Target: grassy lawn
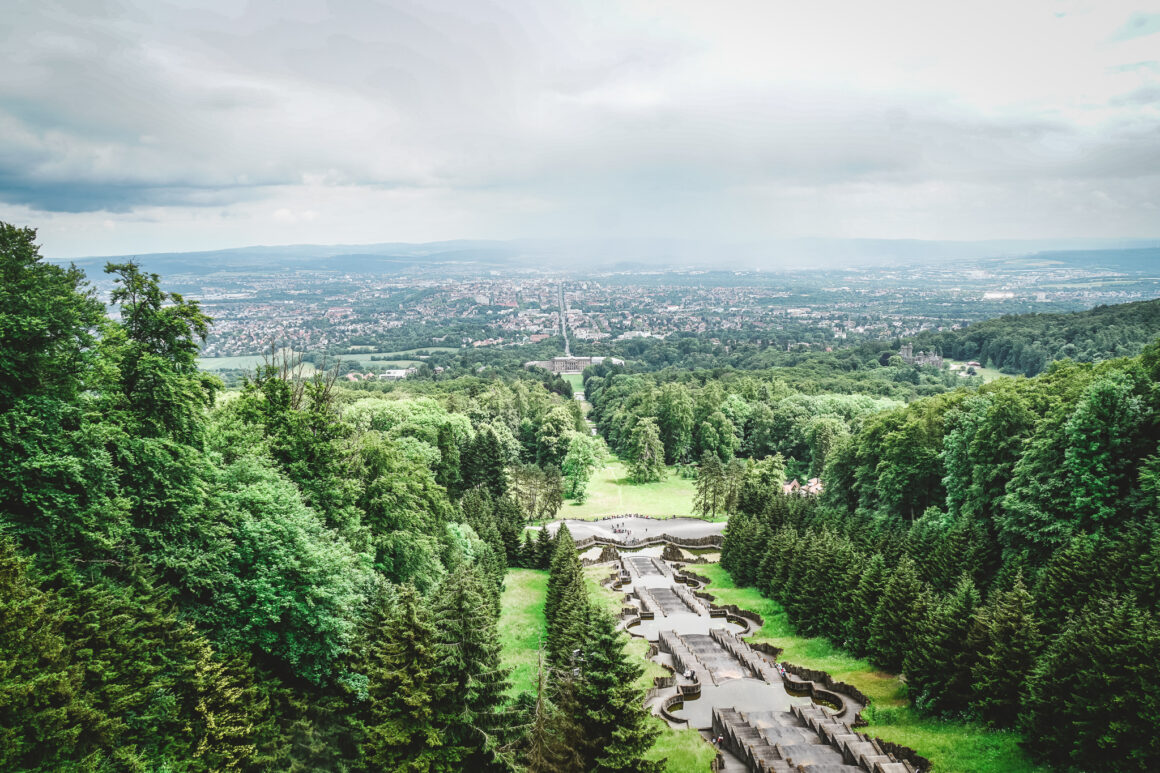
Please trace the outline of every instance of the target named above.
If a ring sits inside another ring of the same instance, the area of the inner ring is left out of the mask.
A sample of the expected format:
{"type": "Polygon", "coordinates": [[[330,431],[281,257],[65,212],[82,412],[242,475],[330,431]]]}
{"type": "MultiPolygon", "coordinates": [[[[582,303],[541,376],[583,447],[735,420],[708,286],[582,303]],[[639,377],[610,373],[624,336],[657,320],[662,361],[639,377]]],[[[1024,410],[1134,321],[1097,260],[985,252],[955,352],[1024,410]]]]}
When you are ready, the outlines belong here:
{"type": "Polygon", "coordinates": [[[512,687],[508,694],[514,695],[525,691],[534,692],[536,688],[537,670],[537,653],[541,635],[546,635],[544,613],[548,574],[547,570],[511,569],[506,574],[498,630],[503,649],[502,656],[503,664],[512,669],[511,677],[512,687]]]}
{"type": "Polygon", "coordinates": [[[583,389],[583,385],[582,374],[561,374],[563,379],[572,385],[573,389],[578,391],[583,389]]]}
{"type": "MultiPolygon", "coordinates": [[[[1010,377],[996,369],[985,367],[975,367],[976,374],[981,376],[985,383],[999,378],[1010,377]]],[[[950,365],[962,365],[966,363],[952,360],[945,360],[950,365]]]]}
{"type": "Polygon", "coordinates": [[[559,518],[587,519],[605,516],[632,513],[657,516],[692,516],[692,504],[695,488],[695,480],[682,478],[670,469],[664,481],[636,485],[628,480],[628,471],[625,463],[613,458],[594,474],[589,484],[587,500],[581,505],[569,499],[557,514],[559,518]]]}
{"type": "Polygon", "coordinates": [[[996,731],[974,723],[931,719],[920,716],[907,705],[905,686],[896,676],[878,670],[865,660],[845,653],[823,638],[804,638],[795,634],[780,604],[761,595],[754,588],[737,588],[728,574],[718,564],[690,567],[694,572],[710,579],[709,591],[720,603],[731,604],[759,613],[766,622],[750,641],[769,643],[784,650],[784,660],[795,664],[827,671],[836,679],[853,684],[869,697],[873,704],[865,716],[872,724],[866,730],[869,734],[913,748],[933,762],[935,773],[1014,773],[1046,771],[1026,758],[1018,746],[1020,737],[1017,733],[996,731]]]}
{"type": "Polygon", "coordinates": [[[646,759],[665,762],[665,773],[707,773],[716,754],[714,747],[693,730],[677,730],[670,727],[660,717],[652,716],[651,720],[661,733],[652,749],[645,755],[646,759]]]}

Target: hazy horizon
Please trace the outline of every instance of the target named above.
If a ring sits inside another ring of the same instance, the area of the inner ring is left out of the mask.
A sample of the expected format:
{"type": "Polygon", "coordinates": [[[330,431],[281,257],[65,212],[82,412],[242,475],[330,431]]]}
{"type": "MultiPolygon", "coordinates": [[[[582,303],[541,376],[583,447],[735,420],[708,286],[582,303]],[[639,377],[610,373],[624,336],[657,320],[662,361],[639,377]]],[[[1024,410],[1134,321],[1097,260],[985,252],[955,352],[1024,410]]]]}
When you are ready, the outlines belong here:
{"type": "Polygon", "coordinates": [[[666,239],[745,244],[800,238],[966,240],[1160,237],[1160,2],[811,3],[491,2],[287,2],[77,2],[15,2],[4,35],[9,65],[0,77],[0,219],[38,227],[45,254],[54,257],[213,250],[249,245],[414,243],[458,239],[666,239]]]}

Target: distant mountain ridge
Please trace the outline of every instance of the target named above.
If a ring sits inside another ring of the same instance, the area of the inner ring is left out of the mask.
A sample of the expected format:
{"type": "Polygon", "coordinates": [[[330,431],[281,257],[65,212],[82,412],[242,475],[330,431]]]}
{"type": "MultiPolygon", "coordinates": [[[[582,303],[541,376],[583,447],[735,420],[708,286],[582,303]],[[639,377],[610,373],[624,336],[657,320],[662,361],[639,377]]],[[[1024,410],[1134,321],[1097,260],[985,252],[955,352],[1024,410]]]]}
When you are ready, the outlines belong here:
{"type": "Polygon", "coordinates": [[[391,242],[365,245],[320,245],[252,246],[218,250],[56,259],[62,263],[73,262],[91,274],[109,261],[121,262],[132,259],[151,271],[167,275],[249,271],[333,271],[339,273],[394,273],[419,266],[452,264],[480,269],[542,269],[572,271],[578,268],[621,271],[681,268],[729,267],[746,270],[779,270],[936,264],[948,260],[1008,259],[1105,267],[1134,272],[1160,268],[1160,239],[996,240],[974,242],[948,241],[806,238],[727,244],[675,239],[499,240],[455,240],[420,243],[391,242]]]}

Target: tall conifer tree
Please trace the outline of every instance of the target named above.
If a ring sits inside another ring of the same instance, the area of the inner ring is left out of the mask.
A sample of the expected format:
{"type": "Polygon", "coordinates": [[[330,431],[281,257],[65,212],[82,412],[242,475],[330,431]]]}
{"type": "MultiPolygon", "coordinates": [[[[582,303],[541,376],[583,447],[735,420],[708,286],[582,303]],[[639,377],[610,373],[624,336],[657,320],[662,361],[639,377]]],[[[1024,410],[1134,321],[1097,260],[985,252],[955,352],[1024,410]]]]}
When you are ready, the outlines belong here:
{"type": "Polygon", "coordinates": [[[391,609],[387,599],[381,599],[379,608],[373,611],[366,641],[367,692],[369,704],[361,752],[364,765],[372,769],[399,771],[450,771],[456,769],[456,753],[447,748],[446,729],[453,723],[449,703],[452,686],[445,678],[450,652],[437,644],[437,632],[429,607],[412,586],[402,586],[398,592],[397,609],[391,609]]]}
{"type": "Polygon", "coordinates": [[[922,590],[922,584],[918,577],[912,560],[905,556],[891,573],[875,611],[870,627],[869,653],[872,660],[888,670],[896,671],[902,668],[914,622],[914,607],[922,590]]]}
{"type": "Polygon", "coordinates": [[[625,636],[616,630],[615,621],[608,612],[594,608],[588,616],[587,636],[583,646],[584,660],[581,669],[583,675],[576,688],[580,712],[579,719],[585,738],[584,758],[586,770],[596,773],[660,773],[662,764],[644,759],[659,734],[643,704],[643,695],[634,685],[643,670],[625,654],[624,647],[625,636]]]}
{"type": "Polygon", "coordinates": [[[452,718],[446,733],[445,743],[454,750],[464,770],[493,771],[509,769],[510,763],[502,758],[500,748],[510,742],[509,718],[504,710],[509,670],[501,665],[501,647],[497,631],[498,609],[493,607],[477,569],[465,563],[444,579],[434,594],[434,609],[436,640],[446,653],[436,673],[438,682],[450,685],[448,703],[452,718]]]}
{"type": "Polygon", "coordinates": [[[978,660],[974,673],[973,687],[975,695],[973,706],[984,721],[997,726],[1006,727],[1015,723],[1028,678],[1041,650],[1041,640],[1038,621],[1034,615],[1032,598],[1019,575],[1011,590],[994,594],[979,616],[977,633],[974,638],[979,647],[978,660]]]}

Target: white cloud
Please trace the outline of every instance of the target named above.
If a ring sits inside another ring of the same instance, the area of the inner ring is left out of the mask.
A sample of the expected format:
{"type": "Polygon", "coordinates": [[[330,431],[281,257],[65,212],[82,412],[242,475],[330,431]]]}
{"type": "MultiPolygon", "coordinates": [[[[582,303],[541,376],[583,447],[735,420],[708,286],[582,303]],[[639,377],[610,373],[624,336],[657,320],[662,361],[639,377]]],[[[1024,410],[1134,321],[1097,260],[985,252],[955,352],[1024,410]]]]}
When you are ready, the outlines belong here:
{"type": "Polygon", "coordinates": [[[0,218],[38,224],[49,254],[84,254],[310,241],[337,242],[602,234],[756,238],[800,234],[944,238],[1153,235],[1160,184],[1160,71],[1155,50],[1155,2],[838,2],[637,0],[609,3],[540,0],[340,3],[264,0],[255,3],[19,2],[0,33],[11,64],[0,75],[0,218]]]}

